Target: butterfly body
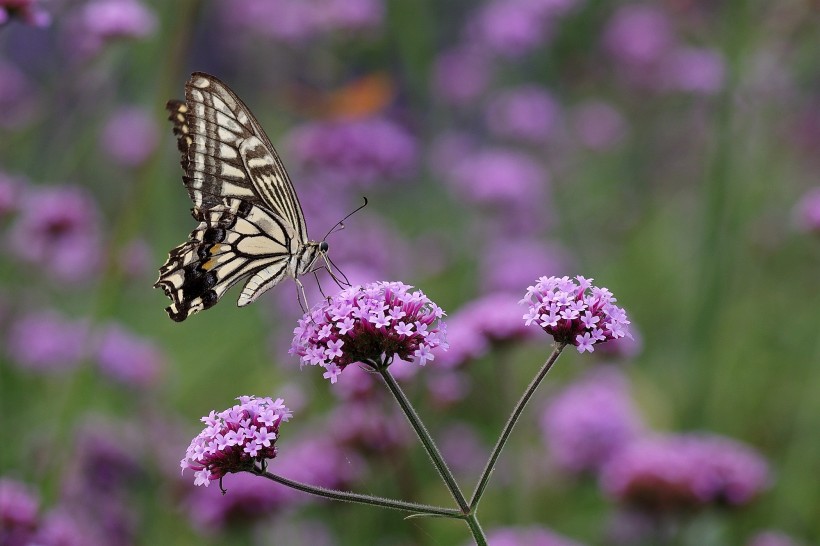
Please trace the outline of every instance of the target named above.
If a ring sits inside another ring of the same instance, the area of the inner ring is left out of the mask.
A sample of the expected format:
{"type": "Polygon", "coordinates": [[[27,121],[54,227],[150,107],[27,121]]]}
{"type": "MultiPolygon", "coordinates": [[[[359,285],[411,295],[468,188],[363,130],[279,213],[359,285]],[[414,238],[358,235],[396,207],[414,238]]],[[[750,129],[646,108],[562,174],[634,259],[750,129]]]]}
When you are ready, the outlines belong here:
{"type": "Polygon", "coordinates": [[[294,279],[311,271],[320,257],[326,259],[327,243],[309,240],[302,210],[287,172],[265,133],[248,108],[226,85],[214,77],[203,73],[194,73],[186,85],[186,101],[169,101],[167,106],[178,142],[184,174],[183,181],[194,204],[192,215],[199,223],[186,242],[171,250],[156,283],[173,302],[166,310],[173,320],[182,321],[192,314],[215,305],[227,290],[236,283],[247,280],[238,300],[238,306],[247,305],[288,276],[294,279]]]}

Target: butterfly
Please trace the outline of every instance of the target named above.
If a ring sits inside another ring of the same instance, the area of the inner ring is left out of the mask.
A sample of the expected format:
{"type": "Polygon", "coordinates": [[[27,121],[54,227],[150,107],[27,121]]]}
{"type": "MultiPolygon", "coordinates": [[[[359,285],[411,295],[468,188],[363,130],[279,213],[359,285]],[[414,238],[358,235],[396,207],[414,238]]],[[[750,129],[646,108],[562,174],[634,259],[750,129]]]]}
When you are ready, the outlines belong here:
{"type": "Polygon", "coordinates": [[[171,319],[178,322],[217,303],[229,288],[240,281],[247,279],[238,300],[238,307],[248,305],[287,276],[294,279],[304,295],[304,290],[298,277],[312,271],[320,256],[328,267],[328,242],[309,240],[303,212],[291,181],[279,156],[259,123],[248,108],[228,86],[212,75],[195,71],[185,85],[185,101],[172,100],[167,103],[181,155],[184,184],[193,203],[192,215],[199,223],[186,242],[171,250],[154,286],[162,289],[172,302],[166,309],[171,319]]]}

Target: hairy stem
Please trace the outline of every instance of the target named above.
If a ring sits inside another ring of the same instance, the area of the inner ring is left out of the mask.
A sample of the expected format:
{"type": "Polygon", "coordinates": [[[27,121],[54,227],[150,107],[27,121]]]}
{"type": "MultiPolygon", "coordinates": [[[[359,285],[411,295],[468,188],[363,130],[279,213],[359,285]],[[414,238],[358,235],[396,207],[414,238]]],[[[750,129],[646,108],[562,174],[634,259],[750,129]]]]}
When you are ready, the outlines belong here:
{"type": "Polygon", "coordinates": [[[437,516],[458,519],[465,519],[465,515],[455,509],[444,508],[368,495],[324,488],[295,481],[273,474],[257,467],[253,471],[253,473],[291,488],[313,495],[334,500],[363,504],[433,516],[437,516]]]}

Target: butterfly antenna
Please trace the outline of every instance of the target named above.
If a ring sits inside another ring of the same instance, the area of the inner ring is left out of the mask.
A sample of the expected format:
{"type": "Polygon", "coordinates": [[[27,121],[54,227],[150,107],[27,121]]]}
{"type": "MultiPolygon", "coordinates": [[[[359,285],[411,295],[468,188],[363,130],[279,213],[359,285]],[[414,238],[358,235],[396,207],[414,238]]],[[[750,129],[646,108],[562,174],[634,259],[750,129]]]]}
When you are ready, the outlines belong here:
{"type": "Polygon", "coordinates": [[[344,229],[344,221],[368,205],[368,199],[365,197],[363,197],[363,204],[358,207],[347,215],[333,226],[322,239],[323,241],[327,239],[327,237],[337,230],[344,229]]]}

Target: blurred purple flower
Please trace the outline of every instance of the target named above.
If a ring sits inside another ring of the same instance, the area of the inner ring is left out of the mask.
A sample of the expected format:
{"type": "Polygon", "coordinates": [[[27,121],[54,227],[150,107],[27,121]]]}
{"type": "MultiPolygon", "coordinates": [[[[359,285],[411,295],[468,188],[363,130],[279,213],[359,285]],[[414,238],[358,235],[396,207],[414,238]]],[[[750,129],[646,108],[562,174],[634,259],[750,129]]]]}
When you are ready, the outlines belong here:
{"type": "Polygon", "coordinates": [[[582,145],[592,150],[601,151],[610,149],[623,141],[628,129],[622,115],[612,106],[606,103],[598,101],[589,101],[574,107],[571,114],[574,131],[582,145]]]}
{"type": "Polygon", "coordinates": [[[120,422],[108,422],[97,419],[86,423],[75,436],[75,452],[70,459],[74,471],[68,473],[63,489],[72,501],[73,506],[85,505],[92,512],[98,512],[101,505],[110,503],[130,491],[145,474],[144,459],[141,453],[140,447],[144,439],[139,431],[120,422]]]}
{"type": "Polygon", "coordinates": [[[288,147],[293,157],[306,171],[318,173],[332,183],[351,185],[357,188],[371,187],[387,179],[401,178],[411,173],[416,168],[418,152],[416,139],[400,125],[386,118],[375,117],[366,119],[323,121],[305,124],[292,130],[288,137],[288,147]]]}
{"type": "Polygon", "coordinates": [[[330,414],[328,422],[332,438],[340,445],[355,449],[360,453],[376,455],[386,455],[400,451],[408,446],[415,438],[407,425],[404,415],[394,410],[390,411],[383,408],[380,401],[371,399],[352,400],[339,406],[330,414]]]}
{"type": "Polygon", "coordinates": [[[446,102],[454,104],[467,104],[477,99],[485,90],[490,80],[491,70],[489,59],[474,48],[461,46],[441,53],[435,61],[433,69],[432,84],[434,93],[446,102]]]}
{"type": "Polygon", "coordinates": [[[232,0],[223,3],[223,19],[231,25],[269,39],[300,45],[322,33],[341,32],[360,38],[362,31],[378,29],[383,23],[385,10],[382,0],[232,0]]]}
{"type": "Polygon", "coordinates": [[[13,129],[26,126],[32,121],[36,113],[37,107],[36,100],[37,94],[28,77],[14,65],[0,58],[0,127],[7,129],[13,129]]]}
{"type": "Polygon", "coordinates": [[[796,225],[801,231],[815,233],[820,233],[820,187],[809,190],[805,193],[794,207],[793,216],[796,225]]]}
{"type": "Polygon", "coordinates": [[[15,255],[27,262],[40,267],[49,275],[60,281],[77,282],[85,280],[96,272],[100,263],[101,246],[96,206],[85,190],[75,186],[59,186],[46,188],[32,188],[24,195],[21,210],[9,233],[11,248],[15,255]]]}
{"type": "Polygon", "coordinates": [[[618,8],[609,21],[604,31],[604,47],[613,58],[633,68],[645,68],[652,67],[661,60],[673,45],[675,41],[672,26],[666,13],[656,6],[640,4],[625,4],[618,8]]]}
{"type": "Polygon", "coordinates": [[[542,202],[545,188],[549,182],[549,174],[542,166],[529,156],[518,151],[492,148],[479,151],[462,159],[445,175],[452,192],[461,200],[481,205],[494,206],[523,206],[542,202]]]}
{"type": "Polygon", "coordinates": [[[630,331],[631,337],[627,336],[605,342],[598,345],[595,354],[603,360],[619,359],[620,360],[629,360],[635,358],[643,349],[643,340],[639,332],[630,324],[630,331]]]}
{"type": "Polygon", "coordinates": [[[28,485],[13,479],[5,477],[0,477],[0,543],[4,546],[28,546],[36,530],[38,522],[39,498],[28,485]]]}
{"type": "Polygon", "coordinates": [[[0,222],[5,217],[17,211],[20,205],[22,193],[26,185],[25,180],[0,171],[0,222]]]}
{"type": "Polygon", "coordinates": [[[385,7],[382,0],[317,0],[315,8],[320,28],[327,32],[336,31],[357,32],[379,28],[383,23],[385,12],[385,7]]]}
{"type": "Polygon", "coordinates": [[[110,543],[99,538],[101,521],[97,520],[91,523],[80,519],[63,507],[58,507],[45,515],[33,542],[26,546],[103,546],[110,543]]]}
{"type": "Polygon", "coordinates": [[[533,526],[527,527],[499,527],[488,530],[487,535],[488,543],[494,546],[581,546],[581,544],[543,527],[533,526]]]}
{"type": "Polygon", "coordinates": [[[765,530],[758,533],[751,537],[746,544],[746,546],[800,546],[800,544],[793,538],[782,532],[774,530],[765,530]]]}
{"type": "Polygon", "coordinates": [[[79,7],[70,20],[68,26],[68,40],[75,54],[81,57],[90,57],[96,55],[110,42],[119,39],[141,39],[152,35],[158,26],[157,19],[153,11],[138,0],[92,0],[79,7]]]}
{"type": "Polygon", "coordinates": [[[684,510],[711,504],[738,506],[747,504],[769,485],[770,479],[767,463],[758,453],[742,443],[721,436],[691,434],[687,435],[663,436],[639,440],[627,446],[606,463],[601,471],[600,484],[605,493],[618,501],[650,511],[684,510]]]}
{"type": "MultiPolygon", "coordinates": [[[[292,508],[304,503],[315,502],[313,497],[295,490],[248,473],[237,473],[225,478],[223,485],[228,492],[224,495],[215,488],[197,488],[189,498],[189,513],[198,526],[208,529],[224,528],[232,523],[242,523],[268,516],[284,508],[292,508]]],[[[329,434],[325,433],[302,439],[290,439],[287,450],[277,455],[274,473],[291,479],[316,486],[337,489],[350,485],[362,472],[362,463],[355,455],[342,449],[329,439],[329,434]]]]}
{"type": "Polygon", "coordinates": [[[154,385],[161,375],[165,367],[165,357],[161,350],[151,341],[137,336],[118,324],[113,323],[104,328],[101,333],[95,357],[100,370],[107,378],[124,385],[139,388],[145,388],[154,385]]]}
{"type": "Polygon", "coordinates": [[[474,426],[464,422],[456,422],[446,426],[440,433],[441,440],[439,445],[443,456],[454,472],[464,475],[479,475],[490,453],[490,447],[482,440],[481,436],[474,426]]]}
{"type": "Polygon", "coordinates": [[[438,369],[426,376],[426,385],[430,398],[430,402],[439,409],[444,409],[449,408],[462,400],[469,394],[472,389],[472,379],[468,374],[458,370],[446,369],[438,369]]]}
{"type": "Polygon", "coordinates": [[[502,91],[495,95],[488,105],[485,113],[487,124],[491,133],[500,138],[507,138],[536,144],[542,143],[554,134],[558,126],[561,110],[560,105],[552,95],[544,88],[534,85],[525,85],[502,91]]]}
{"type": "Polygon", "coordinates": [[[527,326],[535,323],[554,338],[556,342],[575,345],[579,353],[586,351],[593,352],[595,344],[631,335],[627,329],[630,323],[624,310],[614,304],[616,300],[608,289],[596,287],[591,284],[592,280],[576,275],[577,283],[568,277],[548,277],[544,276],[533,286],[528,287],[525,297],[519,302],[529,306],[529,311],[523,317],[527,326]]]}
{"type": "Polygon", "coordinates": [[[447,320],[447,333],[448,349],[443,348],[436,350],[436,361],[439,366],[449,369],[458,367],[468,361],[483,356],[489,349],[490,345],[483,331],[474,323],[472,314],[461,314],[457,312],[447,320]]]}
{"type": "Polygon", "coordinates": [[[16,321],[11,325],[7,335],[7,352],[12,361],[22,368],[43,373],[68,371],[77,367],[85,355],[88,338],[88,327],[84,321],[68,321],[53,311],[31,312],[16,321]]]}
{"type": "Polygon", "coordinates": [[[326,369],[324,377],[335,383],[339,374],[349,365],[358,362],[391,362],[395,358],[423,365],[434,359],[433,350],[443,345],[446,326],[441,320],[444,312],[419,290],[411,291],[412,287],[399,282],[376,282],[347,288],[328,301],[318,305],[303,316],[296,328],[290,353],[299,356],[302,365],[318,365],[326,369]]]}
{"type": "Polygon", "coordinates": [[[290,410],[283,403],[283,399],[259,398],[252,396],[243,396],[238,398],[240,403],[217,414],[214,410],[200,420],[207,425],[202,432],[192,440],[181,463],[181,469],[192,469],[195,474],[195,485],[207,487],[211,481],[220,480],[227,474],[251,470],[255,463],[262,463],[277,456],[275,442],[278,438],[280,424],[289,420],[291,416],[290,410]]]}
{"type": "Polygon", "coordinates": [[[478,8],[467,23],[467,35],[469,40],[495,55],[508,58],[516,58],[524,56],[544,44],[551,38],[553,22],[549,8],[545,9],[548,3],[529,0],[492,0],[478,8]]]}
{"type": "Polygon", "coordinates": [[[643,424],[630,396],[627,378],[616,369],[595,369],[580,380],[562,389],[545,408],[540,422],[545,441],[553,459],[562,468],[571,472],[596,471],[622,449],[643,434],[643,424]]]}
{"type": "Polygon", "coordinates": [[[492,342],[501,342],[513,340],[528,339],[535,338],[539,334],[522,323],[517,297],[508,293],[492,293],[480,297],[467,303],[458,309],[452,318],[470,324],[475,331],[481,334],[488,340],[492,342]]]}
{"type": "Polygon", "coordinates": [[[115,162],[128,167],[135,167],[144,163],[154,152],[159,141],[159,131],[156,123],[150,112],[143,108],[132,106],[126,106],[119,109],[110,117],[103,128],[100,138],[100,144],[102,148],[115,162]]]}
{"type": "Polygon", "coordinates": [[[154,275],[154,260],[152,248],[144,239],[139,238],[132,240],[119,249],[118,256],[119,257],[118,264],[123,275],[131,279],[144,277],[150,273],[154,275]]]}
{"type": "Polygon", "coordinates": [[[671,52],[664,58],[661,78],[663,87],[668,90],[685,92],[706,95],[714,94],[720,91],[723,86],[725,69],[723,57],[715,50],[703,48],[682,47],[671,52]]]}
{"type": "Polygon", "coordinates": [[[51,17],[49,13],[39,5],[43,2],[39,0],[0,0],[0,26],[13,18],[17,18],[29,25],[40,27],[47,27],[51,22],[51,17]]]}
{"type": "Polygon", "coordinates": [[[522,286],[528,285],[532,279],[545,274],[554,276],[571,268],[571,259],[567,252],[557,244],[530,239],[509,240],[503,239],[491,243],[481,251],[481,261],[479,265],[479,271],[482,289],[488,292],[519,292],[522,286]]]}

